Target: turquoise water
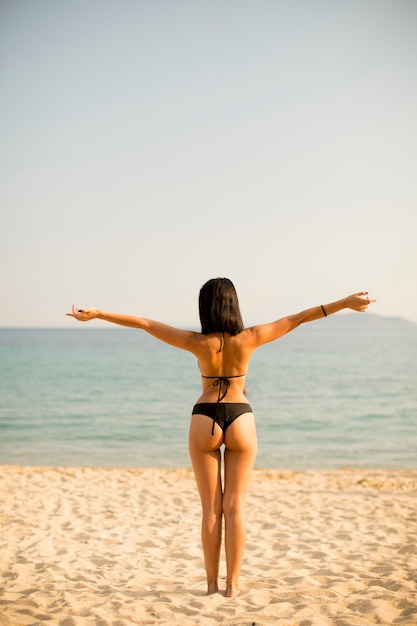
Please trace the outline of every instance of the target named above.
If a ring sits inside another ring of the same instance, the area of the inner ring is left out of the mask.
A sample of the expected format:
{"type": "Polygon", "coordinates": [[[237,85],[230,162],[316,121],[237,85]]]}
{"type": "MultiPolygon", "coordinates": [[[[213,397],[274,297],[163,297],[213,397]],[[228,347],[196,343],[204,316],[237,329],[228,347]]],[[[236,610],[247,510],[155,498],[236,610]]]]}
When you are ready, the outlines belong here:
{"type": "MultiPolygon", "coordinates": [[[[187,442],[189,418],[192,406],[200,393],[200,380],[194,356],[162,344],[140,331],[118,328],[94,329],[91,325],[67,329],[0,329],[0,464],[65,466],[180,467],[189,465],[187,442]]],[[[398,320],[389,320],[370,315],[341,316],[300,328],[277,342],[263,347],[253,356],[247,381],[248,397],[256,416],[259,441],[258,467],[298,469],[312,469],[344,467],[417,468],[417,326],[398,320]]]]}

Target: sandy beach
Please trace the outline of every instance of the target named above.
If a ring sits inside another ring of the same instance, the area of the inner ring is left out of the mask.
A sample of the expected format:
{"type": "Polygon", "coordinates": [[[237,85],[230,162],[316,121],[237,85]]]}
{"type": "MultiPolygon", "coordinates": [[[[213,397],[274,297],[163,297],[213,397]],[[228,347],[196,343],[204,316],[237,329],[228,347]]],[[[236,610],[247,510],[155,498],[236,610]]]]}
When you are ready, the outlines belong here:
{"type": "MultiPolygon", "coordinates": [[[[310,626],[417,625],[417,470],[350,470],[298,472],[259,469],[254,472],[248,504],[248,538],[241,580],[242,595],[232,601],[220,593],[207,597],[200,539],[200,506],[191,470],[68,468],[39,468],[4,466],[0,468],[2,500],[0,550],[0,626],[47,624],[63,626],[111,626],[196,624],[310,626]]],[[[222,587],[225,570],[222,558],[222,587]]]]}

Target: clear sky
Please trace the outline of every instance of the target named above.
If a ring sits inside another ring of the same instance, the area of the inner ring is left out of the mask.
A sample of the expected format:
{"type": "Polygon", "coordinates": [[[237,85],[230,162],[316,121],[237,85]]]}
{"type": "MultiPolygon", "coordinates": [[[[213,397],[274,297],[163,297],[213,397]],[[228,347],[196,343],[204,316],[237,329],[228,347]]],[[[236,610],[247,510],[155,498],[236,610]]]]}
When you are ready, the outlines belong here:
{"type": "Polygon", "coordinates": [[[260,323],[364,289],[379,300],[373,312],[417,320],[417,1],[406,0],[0,0],[1,125],[0,326],[73,326],[76,322],[63,316],[72,304],[140,315],[183,326],[198,326],[197,296],[200,286],[210,277],[227,276],[236,284],[246,324],[260,323]]]}

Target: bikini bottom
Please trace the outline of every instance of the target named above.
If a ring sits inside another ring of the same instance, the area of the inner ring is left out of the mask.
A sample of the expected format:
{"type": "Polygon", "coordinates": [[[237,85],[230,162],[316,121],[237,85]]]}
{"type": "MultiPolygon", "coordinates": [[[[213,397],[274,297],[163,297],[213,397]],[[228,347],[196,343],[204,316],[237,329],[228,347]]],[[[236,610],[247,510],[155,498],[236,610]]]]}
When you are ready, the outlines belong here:
{"type": "Polygon", "coordinates": [[[213,425],[212,434],[214,434],[214,424],[217,423],[224,433],[232,422],[244,413],[252,413],[252,407],[247,403],[225,403],[213,402],[211,403],[202,403],[196,404],[193,408],[192,414],[201,414],[206,416],[213,420],[213,425]]]}

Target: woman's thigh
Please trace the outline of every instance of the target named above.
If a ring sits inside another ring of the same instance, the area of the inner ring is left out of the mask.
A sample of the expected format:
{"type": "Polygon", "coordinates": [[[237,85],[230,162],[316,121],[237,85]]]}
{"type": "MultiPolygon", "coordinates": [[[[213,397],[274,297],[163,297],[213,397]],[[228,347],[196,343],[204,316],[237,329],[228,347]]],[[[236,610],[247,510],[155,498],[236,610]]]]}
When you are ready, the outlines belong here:
{"type": "Polygon", "coordinates": [[[192,415],[189,434],[189,448],[190,456],[198,489],[203,507],[203,509],[214,510],[221,512],[222,491],[221,474],[221,456],[220,447],[223,441],[223,434],[220,428],[216,425],[214,435],[212,435],[212,420],[206,416],[202,415],[192,415]]]}
{"type": "Polygon", "coordinates": [[[234,509],[242,507],[245,501],[253,467],[255,462],[257,450],[257,440],[255,422],[254,417],[252,413],[247,413],[240,416],[230,425],[225,434],[225,447],[224,462],[225,466],[224,475],[224,498],[223,503],[225,511],[228,509],[234,509]]]}

